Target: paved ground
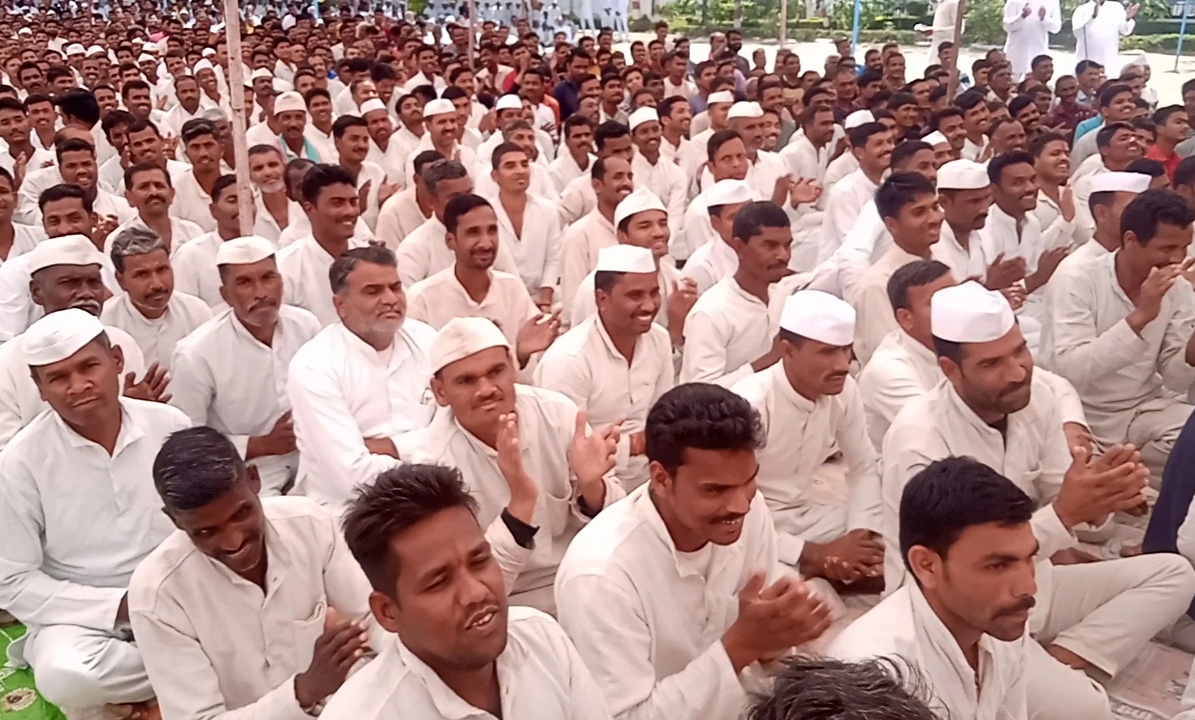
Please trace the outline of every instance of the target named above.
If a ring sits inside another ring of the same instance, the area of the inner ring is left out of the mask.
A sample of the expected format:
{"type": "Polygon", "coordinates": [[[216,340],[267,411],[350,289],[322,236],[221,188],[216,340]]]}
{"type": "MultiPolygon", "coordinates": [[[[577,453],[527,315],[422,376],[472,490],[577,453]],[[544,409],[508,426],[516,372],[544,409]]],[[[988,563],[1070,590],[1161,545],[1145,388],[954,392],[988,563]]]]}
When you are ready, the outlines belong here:
{"type": "MultiPolygon", "coordinates": [[[[1178,73],[1174,73],[1174,55],[1147,54],[1152,71],[1152,78],[1149,85],[1158,92],[1160,104],[1181,103],[1180,89],[1183,82],[1195,76],[1195,57],[1185,57],[1181,59],[1178,73]]],[[[803,68],[820,70],[829,55],[834,54],[834,46],[829,39],[823,41],[800,43],[790,43],[786,46],[800,54],[803,68]]],[[[908,78],[919,76],[929,63],[929,49],[927,45],[902,47],[906,58],[908,78]]],[[[763,48],[768,56],[768,67],[771,69],[776,50],[780,47],[778,42],[746,42],[741,55],[749,58],[754,49],[763,48]]],[[[1075,60],[1074,53],[1055,50],[1053,54],[1057,76],[1073,71],[1075,60]]],[[[966,70],[973,61],[981,57],[987,48],[963,48],[962,67],[966,70]]],[[[705,42],[694,42],[691,47],[694,61],[707,59],[709,47],[705,42]]],[[[633,34],[633,38],[647,41],[655,36],[650,34],[633,34]]],[[[864,51],[872,45],[861,45],[855,55],[861,59],[864,51]]],[[[1122,54],[1122,61],[1127,64],[1138,55],[1122,54]]],[[[619,45],[629,57],[629,44],[619,45]]],[[[1195,36],[1189,41],[1195,45],[1195,36]]]]}

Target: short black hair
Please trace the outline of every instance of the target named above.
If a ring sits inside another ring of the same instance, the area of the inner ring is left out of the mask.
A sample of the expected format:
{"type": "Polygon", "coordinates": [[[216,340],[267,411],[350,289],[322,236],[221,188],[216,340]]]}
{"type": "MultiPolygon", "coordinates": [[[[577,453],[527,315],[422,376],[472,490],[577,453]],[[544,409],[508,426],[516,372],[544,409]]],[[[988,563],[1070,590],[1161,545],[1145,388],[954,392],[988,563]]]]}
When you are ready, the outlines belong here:
{"type": "Polygon", "coordinates": [[[492,161],[490,166],[494,169],[498,168],[504,156],[508,154],[517,152],[526,155],[526,151],[523,147],[511,142],[503,142],[495,147],[491,156],[492,161]]]}
{"type": "Polygon", "coordinates": [[[213,202],[219,202],[227,189],[235,187],[237,183],[236,175],[232,174],[225,174],[218,177],[213,186],[210,196],[213,202]]]}
{"type": "Polygon", "coordinates": [[[334,121],[332,130],[334,139],[338,140],[342,139],[347,130],[352,127],[358,127],[368,130],[368,124],[362,117],[354,115],[343,115],[334,121]]]}
{"type": "Polygon", "coordinates": [[[983,102],[986,107],[986,100],[983,94],[973,90],[969,90],[962,93],[955,99],[954,104],[965,112],[972,109],[983,102]]]}
{"type": "Polygon", "coordinates": [[[1121,216],[1120,232],[1122,237],[1129,232],[1133,232],[1139,244],[1146,245],[1157,235],[1159,224],[1188,228],[1195,220],[1195,212],[1183,197],[1171,189],[1160,188],[1147,190],[1135,197],[1125,208],[1121,216]]]}
{"type": "Polygon", "coordinates": [[[687,383],[675,387],[664,393],[649,410],[645,425],[645,454],[650,462],[659,462],[668,474],[674,476],[685,460],[685,450],[689,448],[717,451],[754,451],[763,446],[764,434],[759,413],[741,396],[725,388],[707,383],[687,383]]]}
{"type": "Polygon", "coordinates": [[[932,130],[938,130],[942,121],[950,117],[957,117],[962,118],[964,114],[963,110],[959,107],[951,105],[936,111],[931,115],[928,126],[932,130]]]}
{"type": "Polygon", "coordinates": [[[950,267],[939,261],[919,259],[906,264],[897,269],[889,279],[887,286],[887,292],[890,303],[894,311],[900,309],[910,309],[909,290],[915,287],[920,287],[935,281],[951,272],[950,267]]]}
{"type": "MultiPolygon", "coordinates": [[[[123,125],[131,127],[136,118],[129,112],[122,110],[113,110],[104,117],[101,122],[101,128],[108,140],[111,141],[113,131],[123,125]]],[[[0,102],[4,99],[0,97],[0,102]]]]}
{"type": "Polygon", "coordinates": [[[389,267],[397,267],[397,260],[393,251],[382,245],[369,244],[361,247],[351,248],[334,260],[328,271],[331,291],[335,294],[346,288],[348,279],[354,269],[361,263],[367,263],[389,267]]]}
{"type": "Polygon", "coordinates": [[[356,496],[351,502],[342,523],[347,546],[375,590],[393,598],[399,570],[391,548],[394,540],[415,525],[447,510],[463,507],[476,515],[478,506],[457,469],[439,465],[405,464],[380,474],[373,482],[357,486],[356,496]]]}
{"type": "Polygon", "coordinates": [[[1177,186],[1184,185],[1195,185],[1195,155],[1181,160],[1176,167],[1172,180],[1173,185],[1177,186]]]}
{"type": "Polygon", "coordinates": [[[70,152],[88,152],[94,159],[95,155],[95,149],[94,144],[81,138],[70,137],[55,143],[55,153],[60,164],[64,154],[70,152]]]}
{"type": "Polygon", "coordinates": [[[921,140],[906,140],[896,145],[893,150],[890,160],[890,168],[897,169],[904,167],[918,153],[924,151],[933,151],[933,147],[929,144],[921,140]]]}
{"type": "Polygon", "coordinates": [[[887,128],[883,123],[877,122],[866,122],[847,130],[847,136],[852,148],[861,148],[865,147],[869,139],[874,136],[879,134],[888,132],[887,128]]]}
{"type": "Polygon", "coordinates": [[[1127,84],[1114,82],[1103,88],[1099,93],[1099,99],[1100,107],[1103,108],[1110,106],[1114,100],[1116,96],[1125,93],[1133,93],[1132,88],[1127,84]]]}
{"type": "Polygon", "coordinates": [[[601,151],[609,140],[630,136],[630,131],[627,125],[611,120],[600,123],[594,132],[594,140],[597,150],[601,151]]]}
{"type": "Polygon", "coordinates": [[[1036,70],[1039,65],[1047,61],[1052,61],[1052,55],[1043,54],[1034,57],[1031,61],[1031,69],[1036,70]]]}
{"type": "Polygon", "coordinates": [[[877,190],[875,197],[875,205],[881,218],[898,218],[901,210],[906,206],[925,195],[936,196],[936,189],[933,183],[918,172],[899,171],[892,173],[885,179],[877,190]]]}
{"type": "Polygon", "coordinates": [[[1029,523],[1036,508],[1034,501],[1010,480],[986,465],[972,458],[954,456],[932,462],[913,476],[903,490],[899,508],[899,543],[902,561],[912,574],[907,554],[913,546],[924,546],[945,559],[950,548],[967,528],[983,524],[995,523],[1005,527],[1029,523]]]}
{"type": "Polygon", "coordinates": [[[480,207],[492,207],[491,203],[481,196],[469,193],[456,196],[445,205],[444,224],[448,233],[455,233],[459,226],[460,217],[480,207]]]}
{"type": "Polygon", "coordinates": [[[1153,122],[1157,125],[1161,125],[1167,122],[1171,116],[1179,112],[1185,112],[1185,107],[1181,105],[1171,105],[1162,107],[1155,111],[1152,117],[1153,122]]]}
{"type": "Polygon", "coordinates": [[[197,139],[209,134],[214,139],[218,137],[217,129],[214,123],[208,120],[200,118],[194,118],[185,122],[180,130],[180,138],[185,146],[197,139]]]}
{"type": "Polygon", "coordinates": [[[444,156],[440,152],[433,150],[425,150],[418,153],[413,160],[413,169],[416,175],[422,176],[423,170],[427,165],[436,162],[445,160],[444,156]]]}
{"type": "Polygon", "coordinates": [[[917,98],[911,93],[902,91],[894,93],[889,99],[887,103],[888,109],[895,110],[901,107],[909,105],[917,105],[917,98]]]}
{"type": "Polygon", "coordinates": [[[1009,102],[1008,107],[1010,115],[1015,119],[1020,112],[1030,107],[1035,107],[1035,100],[1033,95],[1023,94],[1013,97],[1009,102]]]}
{"type": "Polygon", "coordinates": [[[194,510],[206,506],[235,487],[236,483],[247,480],[246,464],[232,442],[222,433],[210,427],[198,426],[172,433],[158,451],[152,466],[152,475],[155,487],[168,513],[194,510]]]}
{"type": "Polygon", "coordinates": [[[784,209],[773,203],[765,201],[755,201],[747,204],[739,210],[733,223],[732,236],[741,240],[746,243],[760,234],[764,228],[779,228],[790,229],[791,221],[784,209]]]}
{"type": "Polygon", "coordinates": [[[1116,133],[1122,131],[1135,132],[1133,126],[1126,122],[1113,122],[1105,125],[1097,130],[1096,140],[1097,148],[1106,148],[1110,146],[1116,133]]]}
{"type": "Polygon", "coordinates": [[[716,157],[722,146],[729,142],[737,139],[742,141],[742,136],[735,130],[726,129],[714,133],[709,139],[707,143],[707,153],[709,162],[714,162],[716,157]]]}
{"type": "Polygon", "coordinates": [[[304,201],[312,204],[316,204],[320,195],[325,188],[337,184],[345,184],[356,189],[356,181],[352,174],[345,168],[341,166],[322,163],[317,163],[305,175],[301,189],[301,196],[304,201]]]}
{"type": "Polygon", "coordinates": [[[38,199],[38,206],[40,211],[44,212],[46,205],[50,203],[72,198],[76,198],[81,201],[84,211],[90,214],[93,210],[93,202],[84,189],[76,185],[62,183],[50,187],[43,191],[38,199]]]}
{"type": "Polygon", "coordinates": [[[173,182],[169,172],[156,163],[150,162],[141,162],[133,165],[127,168],[124,173],[125,189],[131,189],[135,181],[136,176],[142,173],[156,171],[162,173],[165,179],[165,182],[168,187],[173,187],[173,182]]]}
{"type": "Polygon", "coordinates": [[[100,107],[93,93],[87,90],[73,88],[59,95],[56,102],[57,107],[62,111],[63,115],[74,118],[90,128],[100,121],[100,107]]]}
{"type": "Polygon", "coordinates": [[[1138,158],[1130,163],[1125,169],[1125,172],[1147,175],[1152,178],[1158,178],[1166,175],[1165,167],[1161,161],[1147,158],[1138,158]]]}
{"type": "Polygon", "coordinates": [[[1054,132],[1042,132],[1029,144],[1028,152],[1036,159],[1040,157],[1050,143],[1059,141],[1068,142],[1068,150],[1069,148],[1069,143],[1065,135],[1054,132]]]}
{"type": "Polygon", "coordinates": [[[1027,151],[1020,150],[1000,154],[991,159],[988,165],[988,176],[992,184],[999,184],[1004,169],[1015,164],[1027,164],[1032,167],[1034,164],[1034,157],[1027,151]]]}

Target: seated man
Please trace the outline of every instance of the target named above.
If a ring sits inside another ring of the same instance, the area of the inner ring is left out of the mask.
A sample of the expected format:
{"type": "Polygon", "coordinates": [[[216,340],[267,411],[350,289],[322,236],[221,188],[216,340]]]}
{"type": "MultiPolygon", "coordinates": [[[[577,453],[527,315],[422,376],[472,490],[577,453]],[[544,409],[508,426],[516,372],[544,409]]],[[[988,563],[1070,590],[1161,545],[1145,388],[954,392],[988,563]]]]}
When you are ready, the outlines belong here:
{"type": "MultiPolygon", "coordinates": [[[[898,414],[884,440],[882,455],[886,553],[886,586],[895,591],[906,574],[899,559],[899,498],[907,482],[930,462],[953,455],[973,457],[1005,475],[1038,504],[1031,523],[1043,558],[1073,546],[1073,531],[1080,523],[1103,525],[1112,513],[1139,508],[1149,473],[1132,446],[1113,446],[1097,459],[1082,445],[1068,450],[1056,401],[1034,374],[1033,361],[1007,300],[999,293],[969,282],[936,292],[931,301],[931,330],[939,364],[948,380],[911,402],[898,414]]],[[[1157,632],[1172,625],[1195,595],[1195,572],[1182,557],[1154,555],[1086,564],[1042,566],[1037,572],[1038,591],[1030,628],[1038,641],[1047,645],[1050,658],[1037,657],[1029,677],[1029,708],[1044,718],[1107,717],[1107,701],[1102,688],[1083,671],[1104,678],[1116,675],[1157,632]]]]}
{"type": "Polygon", "coordinates": [[[320,717],[326,720],[374,720],[397,717],[442,720],[461,717],[550,718],[554,720],[609,720],[610,714],[593,677],[560,626],[551,618],[529,607],[509,607],[499,549],[492,548],[476,515],[479,505],[457,469],[430,465],[407,465],[381,474],[373,484],[361,488],[343,525],[348,546],[374,588],[368,602],[378,625],[392,635],[374,645],[380,656],[352,676],[330,700],[320,717]]]}
{"type": "Polygon", "coordinates": [[[772,660],[821,635],[830,625],[830,611],[799,578],[778,562],[776,536],[763,497],[755,492],[756,454],[764,439],[758,415],[743,398],[715,385],[696,383],[676,387],[663,395],[649,412],[645,433],[651,479],[589,524],[574,540],[559,569],[555,591],[560,620],[601,687],[615,719],[668,717],[674,720],[735,720],[745,711],[749,698],[739,675],[749,666],[772,660]]]}
{"type": "Polygon", "coordinates": [[[784,667],[776,674],[769,694],[757,697],[748,716],[753,720],[851,720],[862,717],[872,720],[938,720],[924,700],[906,686],[921,680],[916,674],[898,665],[872,660],[849,663],[827,658],[795,657],[784,662],[784,667]]]}
{"type": "Polygon", "coordinates": [[[348,551],[335,518],[312,501],[297,497],[259,499],[260,479],[254,467],[245,465],[240,453],[224,435],[210,427],[196,427],[173,434],[161,447],[153,466],[153,480],[166,513],[178,529],[140,563],[130,582],[128,606],[132,627],[164,717],[192,718],[257,713],[264,717],[299,717],[337,690],[357,660],[375,643],[380,647],[386,640],[369,611],[370,584],[348,551]]]}
{"type": "Polygon", "coordinates": [[[124,292],[107,300],[100,318],[106,325],[123,330],[135,339],[147,363],[169,368],[176,344],[212,317],[212,310],[204,301],[194,296],[174,291],[174,278],[168,249],[164,240],[151,230],[132,225],[121,232],[112,240],[110,254],[120,287],[124,292]]]}
{"type": "Polygon", "coordinates": [[[847,584],[883,575],[883,544],[878,535],[881,528],[881,501],[878,456],[867,436],[862,401],[849,371],[855,327],[855,310],[844,301],[821,291],[799,291],[785,300],[779,331],[781,362],[739,381],[731,389],[748,400],[760,415],[767,441],[758,453],[759,471],[756,481],[775,521],[779,560],[807,577],[820,577],[847,584]],[[849,495],[847,503],[829,504],[815,496],[814,475],[836,448],[842,452],[849,495]]]}
{"type": "Polygon", "coordinates": [[[643,431],[649,409],[662,394],[674,385],[673,353],[668,332],[654,322],[662,303],[656,260],[649,249],[629,245],[601,248],[593,281],[597,313],[571,329],[545,351],[535,372],[535,385],[565,394],[597,426],[622,422],[615,472],[625,489],[634,489],[648,480],[643,431]]]}
{"type": "Polygon", "coordinates": [[[294,483],[299,459],[286,389],[289,364],[300,348],[320,332],[319,321],[307,310],[282,304],[283,282],[278,270],[274,245],[262,237],[246,237],[223,241],[212,261],[221,279],[221,296],[230,308],[177,344],[172,362],[171,403],[186,413],[196,425],[208,425],[226,434],[261,479],[261,495],[281,495],[294,483]]]}
{"type": "Polygon", "coordinates": [[[1179,279],[1191,244],[1195,213],[1183,198],[1171,190],[1160,189],[1143,191],[1124,207],[1121,218],[1121,246],[1090,264],[1087,270],[1051,292],[1052,309],[1053,367],[1080,392],[1096,441],[1104,445],[1129,442],[1138,448],[1157,481],[1178,435],[1193,409],[1173,393],[1186,394],[1195,380],[1195,292],[1189,282],[1179,279]]]}
{"type": "MultiPolygon", "coordinates": [[[[900,588],[844,630],[831,644],[827,653],[846,660],[884,658],[893,663],[909,663],[914,673],[912,689],[921,688],[915,677],[924,677],[932,696],[929,704],[946,718],[1027,718],[1028,656],[1046,651],[1027,637],[1027,627],[1037,588],[1033,573],[1039,547],[1031,522],[1035,507],[1034,500],[998,472],[970,458],[950,457],[932,462],[909,481],[900,502],[900,548],[903,562],[915,581],[900,588]]],[[[1070,717],[1099,718],[1076,713],[1070,717]]]]}
{"type": "MultiPolygon", "coordinates": [[[[729,178],[718,181],[701,196],[705,217],[704,221],[709,224],[713,237],[695,249],[684,264],[682,275],[694,281],[698,294],[703,293],[725,278],[733,275],[738,265],[738,257],[733,246],[733,221],[738,212],[754,199],[750,186],[740,179],[729,178]]],[[[691,232],[698,221],[691,206],[685,221],[686,231],[691,232]]]]}
{"type": "Polygon", "coordinates": [[[9,647],[34,670],[39,691],[47,700],[69,711],[94,711],[107,704],[143,705],[152,700],[154,694],[130,631],[126,587],[135,568],[170,532],[170,525],[152,488],[151,469],[157,452],[169,434],[190,426],[185,414],[165,405],[119,397],[123,353],[111,344],[97,316],[73,307],[48,314],[16,341],[39,392],[50,408],[17,433],[0,454],[0,605],[30,629],[23,648],[9,647]]]}
{"type": "Polygon", "coordinates": [[[398,439],[399,456],[406,462],[438,463],[460,468],[471,491],[480,499],[478,518],[487,528],[486,535],[498,555],[508,589],[516,602],[554,612],[551,587],[560,560],[578,529],[625,493],[614,475],[618,425],[590,432],[585,417],[570,400],[552,391],[515,384],[515,367],[509,343],[493,322],[479,318],[458,318],[447,323],[437,334],[430,351],[431,388],[441,409],[429,426],[398,439]]]}

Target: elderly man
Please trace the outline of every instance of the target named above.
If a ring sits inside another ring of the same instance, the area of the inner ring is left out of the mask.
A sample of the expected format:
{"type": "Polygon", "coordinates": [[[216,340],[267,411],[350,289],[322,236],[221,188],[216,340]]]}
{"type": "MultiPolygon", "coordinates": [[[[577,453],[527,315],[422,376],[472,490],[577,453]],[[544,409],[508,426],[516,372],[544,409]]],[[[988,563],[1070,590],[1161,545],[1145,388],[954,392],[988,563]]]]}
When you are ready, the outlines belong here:
{"type": "Polygon", "coordinates": [[[286,385],[300,457],[297,490],[323,504],[339,516],[357,484],[368,484],[381,472],[399,466],[398,442],[402,434],[428,425],[434,413],[430,388],[429,350],[435,331],[424,323],[406,317],[407,304],[393,253],[384,247],[370,246],[348,250],[334,261],[327,273],[330,278],[332,301],[340,321],[329,325],[294,355],[286,385]]]}
{"type": "Polygon", "coordinates": [[[227,434],[241,456],[260,477],[261,495],[280,495],[294,483],[299,459],[286,389],[290,362],[301,347],[320,332],[319,321],[307,310],[282,304],[283,284],[272,244],[260,237],[242,237],[223,242],[212,261],[221,283],[220,293],[228,308],[176,345],[172,363],[171,403],[186,413],[196,425],[207,425],[227,434]]]}
{"type": "Polygon", "coordinates": [[[137,565],[171,532],[170,524],[152,487],[150,472],[156,453],[170,433],[190,426],[186,416],[172,407],[119,397],[124,354],[111,343],[102,323],[92,313],[74,308],[48,314],[16,342],[37,390],[49,407],[13,438],[0,454],[0,475],[4,476],[5,492],[0,495],[0,604],[31,629],[20,653],[36,675],[40,693],[50,702],[74,712],[99,712],[107,704],[139,705],[142,712],[155,695],[130,630],[127,591],[129,579],[137,565]]]}
{"type": "Polygon", "coordinates": [[[169,367],[177,343],[212,317],[212,311],[206,302],[194,296],[175,291],[173,271],[168,249],[164,241],[150,230],[132,227],[118,233],[112,241],[110,253],[118,282],[124,293],[106,301],[100,317],[105,324],[123,330],[135,339],[147,363],[169,367]]]}
{"type": "Polygon", "coordinates": [[[585,415],[569,400],[554,392],[515,384],[516,367],[509,342],[493,323],[481,318],[457,318],[438,332],[431,349],[432,392],[442,409],[428,427],[397,439],[399,454],[406,462],[442,464],[460,468],[480,506],[478,517],[498,557],[508,591],[516,602],[551,612],[555,609],[551,588],[559,561],[579,528],[625,494],[613,473],[619,429],[616,425],[590,431],[585,415]]]}

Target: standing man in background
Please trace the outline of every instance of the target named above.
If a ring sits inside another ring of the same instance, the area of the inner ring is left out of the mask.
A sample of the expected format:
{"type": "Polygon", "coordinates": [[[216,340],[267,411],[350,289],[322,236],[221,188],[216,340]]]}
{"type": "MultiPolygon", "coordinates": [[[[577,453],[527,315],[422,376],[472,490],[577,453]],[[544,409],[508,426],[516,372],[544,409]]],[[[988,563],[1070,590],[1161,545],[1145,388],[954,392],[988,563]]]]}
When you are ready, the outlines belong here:
{"type": "Polygon", "coordinates": [[[1072,27],[1077,42],[1076,49],[1076,62],[1090,60],[1110,69],[1120,67],[1119,56],[1120,37],[1132,34],[1135,26],[1135,17],[1140,7],[1135,2],[1127,8],[1116,0],[1091,0],[1077,6],[1072,16],[1072,27]]]}

